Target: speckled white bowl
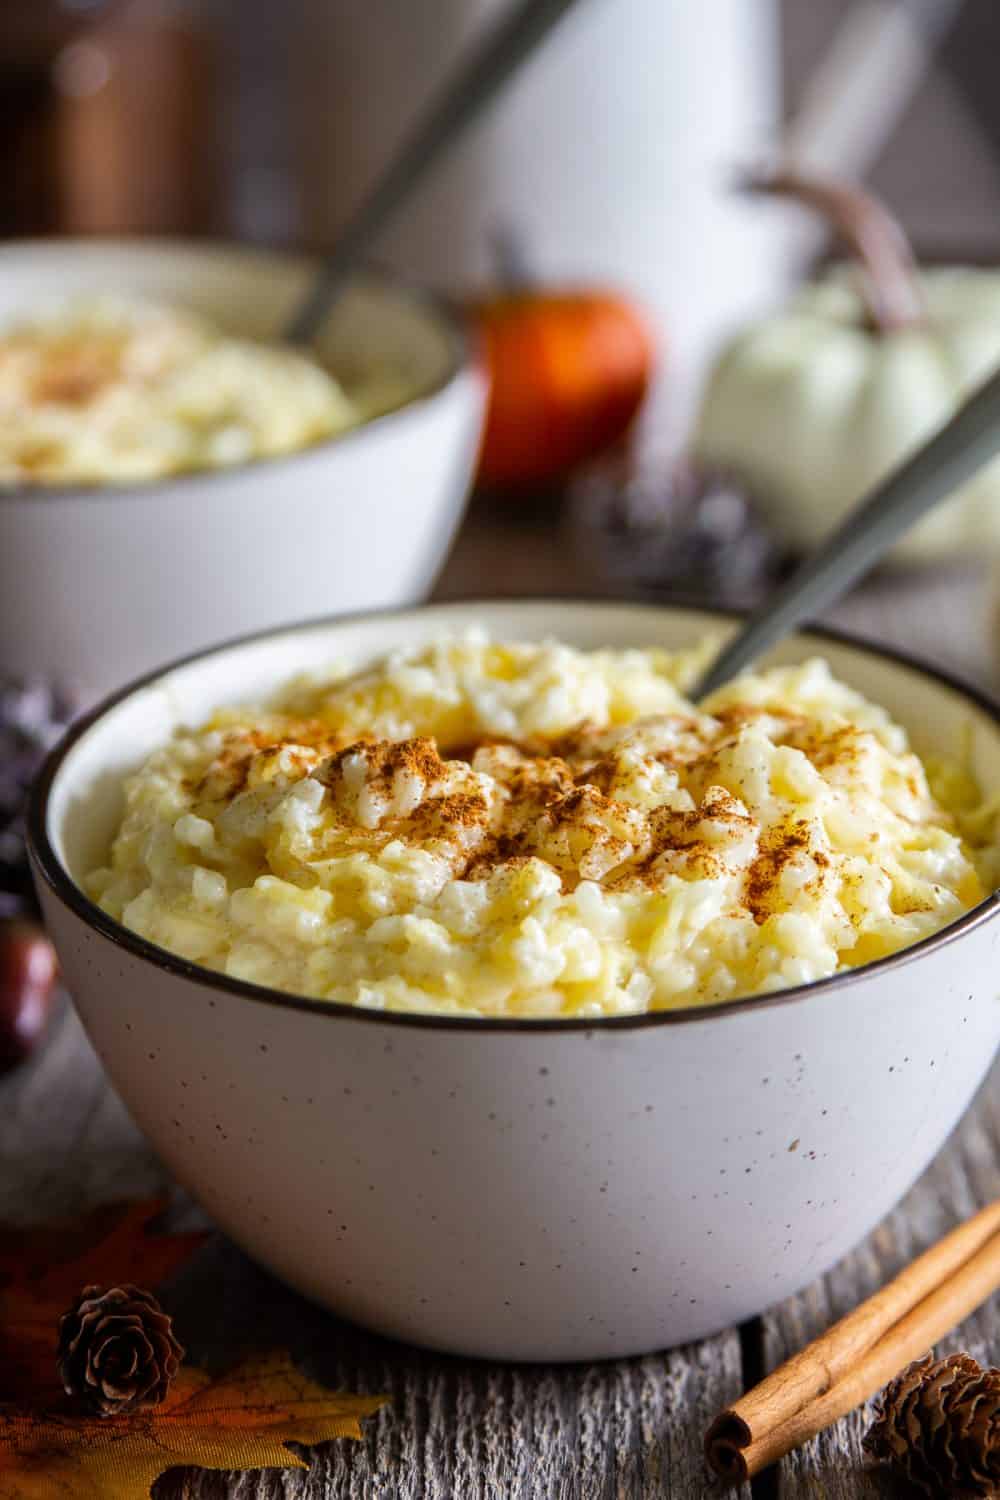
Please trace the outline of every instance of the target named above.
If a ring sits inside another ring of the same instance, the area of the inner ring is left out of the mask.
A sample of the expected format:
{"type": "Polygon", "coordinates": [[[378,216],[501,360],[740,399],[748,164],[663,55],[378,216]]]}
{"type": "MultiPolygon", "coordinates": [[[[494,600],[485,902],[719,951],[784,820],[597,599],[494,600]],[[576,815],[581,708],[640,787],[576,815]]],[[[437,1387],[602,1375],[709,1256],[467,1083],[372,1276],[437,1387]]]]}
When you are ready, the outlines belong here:
{"type": "MultiPolygon", "coordinates": [[[[37,487],[0,493],[0,670],[63,682],[89,703],[134,675],[223,638],[316,614],[413,603],[425,595],[450,545],[473,473],[483,414],[486,382],[459,318],[440,302],[386,278],[360,277],[341,297],[317,344],[334,369],[359,376],[386,369],[410,394],[408,400],[372,421],[294,454],[224,468],[117,486],[37,487]]],[[[303,257],[232,246],[150,240],[128,241],[55,241],[0,246],[0,323],[68,297],[113,293],[193,308],[232,333],[266,340],[278,336],[316,265],[303,257]]]]}
{"type": "MultiPolygon", "coordinates": [[[[414,642],[475,621],[508,638],[562,637],[583,646],[678,645],[723,622],[687,610],[566,603],[453,606],[316,624],[220,648],[128,689],[74,729],[52,758],[35,792],[29,836],[41,899],[76,1003],[117,1088],[167,1164],[229,1234],[277,1274],[338,1313],[394,1336],[465,1355],[557,1361],[622,1356],[691,1339],[748,1317],[812,1279],[847,1251],[891,1208],[945,1140],[984,1074],[1000,1038],[996,896],[936,937],[860,971],[771,997],[696,1010],[587,1023],[454,1020],[372,1012],[292,998],[206,972],[131,935],[90,904],[73,878],[100,860],[120,804],[120,775],[182,722],[199,721],[217,702],[245,698],[331,658],[366,658],[402,640],[414,642]]],[[[1000,730],[995,707],[919,665],[835,636],[802,636],[776,653],[785,661],[822,650],[835,670],[907,723],[920,745],[971,755],[984,786],[1000,791],[1000,730]]]]}

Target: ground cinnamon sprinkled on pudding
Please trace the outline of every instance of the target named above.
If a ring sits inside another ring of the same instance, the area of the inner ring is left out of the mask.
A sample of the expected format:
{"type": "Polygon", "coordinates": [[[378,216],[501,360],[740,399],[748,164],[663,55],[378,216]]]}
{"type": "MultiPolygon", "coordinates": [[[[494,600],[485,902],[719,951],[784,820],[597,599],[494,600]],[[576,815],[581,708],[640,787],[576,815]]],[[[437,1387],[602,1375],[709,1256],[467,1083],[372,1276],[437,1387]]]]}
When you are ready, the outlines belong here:
{"type": "Polygon", "coordinates": [[[826,863],[826,857],[820,850],[813,850],[808,822],[803,822],[789,827],[777,827],[759,840],[757,856],[748,869],[746,885],[746,902],[758,925],[768,918],[772,898],[780,896],[779,884],[783,868],[801,854],[810,854],[814,864],[818,864],[817,855],[826,863]]]}
{"type": "Polygon", "coordinates": [[[710,650],[577,652],[559,644],[502,644],[474,635],[401,652],[360,670],[295,682],[264,707],[222,710],[203,730],[179,734],[127,782],[123,817],[105,867],[91,874],[89,888],[108,912],[153,942],[224,973],[289,991],[358,1005],[481,1015],[594,1016],[713,1003],[810,981],[897,950],[936,931],[980,900],[998,872],[996,819],[959,767],[924,767],[885,713],[833,678],[823,662],[742,678],[698,710],[683,697],[683,685],[710,650]]]}

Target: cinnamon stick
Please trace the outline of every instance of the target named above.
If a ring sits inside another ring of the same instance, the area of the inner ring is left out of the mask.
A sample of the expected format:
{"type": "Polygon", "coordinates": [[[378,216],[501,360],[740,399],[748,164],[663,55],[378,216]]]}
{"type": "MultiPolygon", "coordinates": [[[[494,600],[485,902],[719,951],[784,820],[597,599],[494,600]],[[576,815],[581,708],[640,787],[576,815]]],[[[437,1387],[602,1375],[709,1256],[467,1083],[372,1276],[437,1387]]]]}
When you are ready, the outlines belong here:
{"type": "Polygon", "coordinates": [[[1000,1286],[1000,1198],[961,1225],[910,1264],[896,1278],[717,1417],[706,1434],[705,1449],[709,1465],[720,1478],[736,1483],[751,1477],[867,1399],[965,1317],[1000,1286]]]}

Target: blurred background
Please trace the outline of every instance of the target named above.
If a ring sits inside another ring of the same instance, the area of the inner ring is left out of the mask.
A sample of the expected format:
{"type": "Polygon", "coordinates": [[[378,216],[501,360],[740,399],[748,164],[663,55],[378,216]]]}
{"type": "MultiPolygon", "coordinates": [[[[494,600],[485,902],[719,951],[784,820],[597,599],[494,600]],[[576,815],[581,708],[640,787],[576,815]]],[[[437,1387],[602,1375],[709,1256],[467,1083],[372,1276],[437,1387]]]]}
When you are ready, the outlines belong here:
{"type": "MultiPolygon", "coordinates": [[[[481,22],[502,9],[501,0],[284,0],[5,0],[0,17],[4,151],[9,183],[0,205],[3,234],[138,231],[222,233],[275,243],[323,243],[338,226],[370,175],[481,22]]],[[[885,78],[892,99],[855,98],[844,112],[871,115],[854,129],[881,137],[861,151],[867,181],[889,201],[920,249],[937,257],[993,258],[1000,246],[1000,111],[995,78],[1000,10],[988,0],[865,5],[843,0],[723,0],[709,9],[652,0],[597,0],[557,50],[534,60],[489,124],[466,144],[385,250],[411,270],[466,272],[471,242],[480,275],[488,270],[486,243],[475,234],[481,215],[503,217],[513,200],[503,153],[517,159],[519,117],[557,115],[545,144],[553,173],[583,158],[583,182],[608,133],[655,126],[658,133],[631,136],[632,182],[669,183],[673,168],[664,155],[701,148],[710,164],[712,133],[739,126],[731,151],[754,148],[777,121],[796,117],[848,16],[901,14],[928,46],[922,61],[897,43],[895,76],[885,78]],[[578,71],[589,92],[584,136],[564,140],[550,80],[578,71]],[[602,113],[592,91],[603,32],[614,39],[613,72],[606,86],[624,124],[602,113]],[[456,181],[474,198],[461,222],[440,222],[456,181]],[[636,96],[637,77],[652,98],[636,96]],[[480,175],[486,161],[497,175],[480,175]]],[[[556,272],[589,269],[590,247],[580,243],[556,272]]],[[[635,242],[648,232],[649,204],[642,218],[615,229],[635,242]]],[[[645,251],[635,244],[635,264],[642,267],[645,251]]]]}
{"type": "MultiPolygon", "coordinates": [[[[370,175],[480,24],[503,8],[499,0],[365,0],[288,0],[279,7],[266,0],[5,0],[0,18],[3,130],[9,184],[0,207],[4,235],[131,230],[233,234],[276,243],[323,243],[338,226],[370,175]]],[[[496,120],[469,140],[385,250],[414,270],[487,272],[486,246],[476,231],[484,216],[502,217],[516,200],[503,173],[517,157],[520,118],[550,117],[567,99],[574,74],[587,81],[588,113],[565,123],[585,126],[584,138],[547,131],[545,168],[522,159],[521,170],[577,174],[608,148],[606,138],[642,125],[656,133],[631,136],[631,187],[674,175],[663,154],[701,151],[711,164],[713,140],[735,125],[745,133],[730,149],[756,145],[778,120],[795,118],[849,15],[901,13],[928,47],[922,61],[897,44],[895,76],[885,78],[892,99],[855,98],[846,112],[868,114],[853,127],[878,137],[861,151],[869,182],[886,196],[920,248],[939,256],[991,256],[1000,238],[1000,110],[994,85],[1000,14],[990,0],[928,0],[866,6],[845,0],[721,0],[708,11],[657,0],[598,0],[554,55],[540,56],[514,85],[496,120]],[[601,112],[593,87],[602,40],[616,48],[606,87],[620,120],[601,112]],[[440,222],[457,182],[471,199],[460,222],[440,222]],[[567,93],[552,99],[553,77],[567,93]]],[[[555,270],[588,268],[589,246],[580,244],[571,263],[555,270]]],[[[635,241],[649,226],[636,223],[614,227],[635,241]]]]}
{"type": "MultiPolygon", "coordinates": [[[[23,842],[23,800],[43,754],[82,700],[58,681],[68,634],[113,687],[124,678],[116,652],[173,657],[182,620],[188,647],[300,614],[306,573],[328,610],[410,601],[436,568],[435,597],[610,595],[744,608],[754,605],[884,475],[933,431],[1000,360],[1000,7],[995,0],[581,0],[408,205],[379,245],[382,262],[446,295],[470,325],[491,389],[481,449],[478,365],[373,427],[366,443],[319,443],[306,464],[181,475],[183,486],[117,491],[101,484],[35,499],[17,470],[0,475],[0,614],[0,908],[0,924],[35,912],[23,842]],[[199,606],[226,617],[200,634],[199,606]],[[453,523],[471,477],[473,491],[457,534],[453,523]]],[[[161,236],[320,251],[331,245],[434,93],[512,0],[4,0],[0,10],[0,243],[36,237],[161,236]]],[[[1000,686],[1000,463],[996,462],[918,528],[829,618],[994,687],[1000,686]]],[[[59,264],[58,287],[83,263],[116,268],[104,292],[131,291],[145,254],[52,246],[10,251],[0,273],[6,312],[31,319],[35,267],[59,264]]],[[[0,1002],[36,951],[50,991],[55,963],[36,926],[0,951],[0,1002]]],[[[151,251],[180,304],[196,294],[198,251],[151,251]]],[[[394,320],[362,297],[363,315],[347,315],[362,366],[394,320]]],[[[283,325],[271,295],[253,295],[235,333],[268,338],[283,325]]],[[[70,390],[51,399],[53,421],[88,424],[101,401],[70,390]]],[[[24,410],[0,378],[0,422],[15,447],[24,410]]]]}
{"type": "MultiPolygon", "coordinates": [[[[490,298],[515,273],[542,293],[605,288],[637,309],[657,346],[655,374],[627,444],[602,455],[514,485],[482,483],[439,583],[439,592],[662,592],[743,604],[756,598],[794,553],[794,533],[778,523],[728,450],[722,473],[688,464],[689,433],[715,352],[733,331],[777,308],[831,251],[831,234],[818,217],[731,191],[733,173],[780,151],[825,172],[863,182],[892,208],[924,262],[988,267],[1000,260],[1000,103],[993,64],[1000,48],[1000,8],[987,0],[719,0],[706,7],[670,0],[594,0],[578,9],[429,183],[381,246],[385,261],[458,297],[490,298]]],[[[505,7],[494,0],[150,0],[7,0],[0,14],[0,122],[8,177],[0,208],[0,235],[194,234],[319,249],[330,242],[387,156],[471,39],[505,7]]]]}

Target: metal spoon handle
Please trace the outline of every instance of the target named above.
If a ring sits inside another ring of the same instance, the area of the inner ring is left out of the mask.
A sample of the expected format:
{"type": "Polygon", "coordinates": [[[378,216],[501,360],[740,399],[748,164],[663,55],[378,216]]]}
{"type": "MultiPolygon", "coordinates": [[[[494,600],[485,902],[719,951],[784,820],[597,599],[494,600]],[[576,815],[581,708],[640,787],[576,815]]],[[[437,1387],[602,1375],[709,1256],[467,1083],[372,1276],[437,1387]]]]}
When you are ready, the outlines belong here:
{"type": "Polygon", "coordinates": [[[853,510],[813,557],[807,559],[754,615],[712,663],[691,694],[695,702],[714,691],[805,620],[815,616],[849,589],[917,520],[960,487],[1000,451],[1000,369],[971,395],[946,424],[853,510]]]}
{"type": "Polygon", "coordinates": [[[320,327],[335,297],[393,214],[438,157],[485,108],[505,82],[577,0],[521,0],[488,34],[440,92],[376,183],[341,236],[287,327],[286,339],[299,343],[309,342],[320,327]]]}

